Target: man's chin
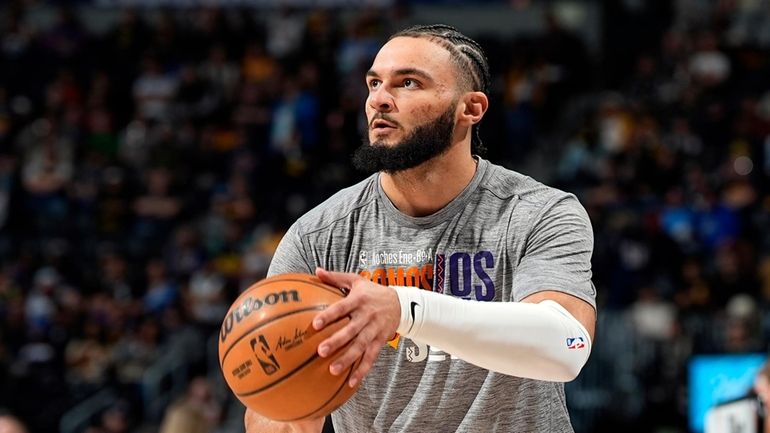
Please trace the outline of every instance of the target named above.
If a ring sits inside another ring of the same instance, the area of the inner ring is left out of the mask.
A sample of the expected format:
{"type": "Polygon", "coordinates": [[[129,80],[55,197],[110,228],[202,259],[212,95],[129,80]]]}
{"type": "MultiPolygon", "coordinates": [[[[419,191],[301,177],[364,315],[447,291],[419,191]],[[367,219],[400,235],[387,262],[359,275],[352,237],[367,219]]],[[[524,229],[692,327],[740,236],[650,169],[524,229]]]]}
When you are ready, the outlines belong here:
{"type": "Polygon", "coordinates": [[[370,137],[369,140],[370,146],[377,147],[390,148],[395,147],[401,142],[394,138],[386,138],[381,135],[383,134],[379,134],[375,137],[370,137]]]}

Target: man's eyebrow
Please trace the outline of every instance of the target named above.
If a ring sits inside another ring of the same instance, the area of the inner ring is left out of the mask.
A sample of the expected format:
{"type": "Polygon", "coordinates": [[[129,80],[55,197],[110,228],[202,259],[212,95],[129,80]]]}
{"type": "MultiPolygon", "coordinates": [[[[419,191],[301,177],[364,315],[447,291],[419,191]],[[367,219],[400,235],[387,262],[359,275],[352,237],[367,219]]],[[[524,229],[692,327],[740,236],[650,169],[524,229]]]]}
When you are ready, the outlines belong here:
{"type": "MultiPolygon", "coordinates": [[[[394,71],[393,74],[397,76],[408,75],[412,75],[417,76],[426,80],[432,81],[433,79],[430,74],[422,70],[415,68],[402,68],[394,71]]],[[[375,71],[371,69],[367,71],[366,76],[369,77],[379,78],[381,76],[375,71]]]]}

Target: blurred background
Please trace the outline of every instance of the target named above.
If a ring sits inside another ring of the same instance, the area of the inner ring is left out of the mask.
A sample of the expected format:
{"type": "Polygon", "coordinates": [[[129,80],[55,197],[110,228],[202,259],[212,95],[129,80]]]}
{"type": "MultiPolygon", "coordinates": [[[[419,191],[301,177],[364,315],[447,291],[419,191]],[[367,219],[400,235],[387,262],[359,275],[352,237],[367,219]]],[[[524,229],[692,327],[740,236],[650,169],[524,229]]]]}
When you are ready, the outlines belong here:
{"type": "Polygon", "coordinates": [[[363,75],[386,36],[410,24],[443,22],[455,26],[484,45],[492,66],[491,108],[481,127],[489,159],[576,194],[592,216],[595,232],[594,281],[598,289],[599,323],[593,354],[580,377],[566,388],[576,432],[688,432],[703,429],[702,414],[692,407],[696,398],[714,404],[710,391],[693,392],[696,382],[721,389],[723,399],[746,394],[753,377],[733,380],[718,370],[698,379],[694,360],[724,359],[744,376],[766,359],[770,330],[770,0],[625,0],[609,1],[295,0],[88,0],[74,1],[15,0],[0,2],[0,407],[22,419],[32,433],[241,432],[243,408],[228,393],[219,371],[216,348],[218,326],[231,301],[250,284],[263,277],[279,238],[295,219],[334,192],[363,178],[349,165],[349,154],[360,144],[366,91],[363,75]]]}

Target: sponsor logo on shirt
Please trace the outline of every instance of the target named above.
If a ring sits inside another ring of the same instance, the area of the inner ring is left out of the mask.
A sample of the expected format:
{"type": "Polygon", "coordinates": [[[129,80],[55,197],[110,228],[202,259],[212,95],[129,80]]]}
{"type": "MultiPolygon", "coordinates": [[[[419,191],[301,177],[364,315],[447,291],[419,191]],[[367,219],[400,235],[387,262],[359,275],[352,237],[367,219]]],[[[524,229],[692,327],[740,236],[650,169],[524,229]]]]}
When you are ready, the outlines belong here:
{"type": "Polygon", "coordinates": [[[495,262],[492,252],[488,251],[480,251],[472,254],[467,252],[455,252],[451,254],[437,254],[435,263],[443,265],[437,268],[437,284],[436,291],[440,293],[447,293],[459,298],[483,301],[492,301],[495,297],[495,285],[489,273],[494,270],[495,262]]]}
{"type": "MultiPolygon", "coordinates": [[[[496,294],[494,276],[495,259],[492,251],[438,253],[431,248],[413,250],[391,250],[387,251],[375,250],[361,250],[357,256],[360,275],[380,285],[415,287],[469,300],[494,301],[496,294]]],[[[450,359],[449,355],[438,349],[419,343],[409,341],[406,347],[406,357],[408,361],[418,363],[426,360],[430,362],[450,359]]],[[[400,336],[397,336],[388,344],[395,349],[399,348],[400,336]]]]}
{"type": "Polygon", "coordinates": [[[442,253],[431,255],[432,249],[428,248],[409,253],[402,251],[359,253],[359,274],[377,284],[416,287],[465,299],[483,301],[491,301],[495,299],[496,291],[492,275],[494,275],[495,259],[491,251],[442,253]]]}

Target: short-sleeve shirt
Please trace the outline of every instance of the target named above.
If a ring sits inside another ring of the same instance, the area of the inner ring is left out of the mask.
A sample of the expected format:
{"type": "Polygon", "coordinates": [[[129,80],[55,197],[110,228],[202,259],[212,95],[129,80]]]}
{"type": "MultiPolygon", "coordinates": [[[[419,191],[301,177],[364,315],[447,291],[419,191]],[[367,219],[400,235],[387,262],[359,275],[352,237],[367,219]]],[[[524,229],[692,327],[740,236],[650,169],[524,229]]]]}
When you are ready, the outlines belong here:
{"type": "MultiPolygon", "coordinates": [[[[269,275],[291,272],[313,273],[317,266],[334,271],[358,273],[382,285],[412,286],[463,299],[484,302],[517,302],[544,289],[568,293],[595,307],[595,289],[591,281],[592,229],[587,213],[574,196],[479,158],[477,172],[463,191],[442,209],[426,217],[414,217],[401,213],[385,195],[377,173],[351,187],[342,190],[297,220],[283,237],[271,264],[269,275]]],[[[539,381],[506,375],[472,365],[439,349],[401,337],[396,347],[385,346],[355,395],[332,414],[335,430],[340,433],[397,432],[443,433],[516,432],[572,432],[562,383],[539,381]]]]}

